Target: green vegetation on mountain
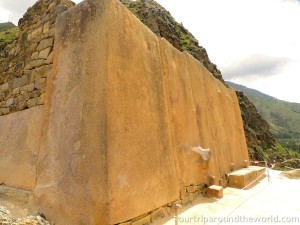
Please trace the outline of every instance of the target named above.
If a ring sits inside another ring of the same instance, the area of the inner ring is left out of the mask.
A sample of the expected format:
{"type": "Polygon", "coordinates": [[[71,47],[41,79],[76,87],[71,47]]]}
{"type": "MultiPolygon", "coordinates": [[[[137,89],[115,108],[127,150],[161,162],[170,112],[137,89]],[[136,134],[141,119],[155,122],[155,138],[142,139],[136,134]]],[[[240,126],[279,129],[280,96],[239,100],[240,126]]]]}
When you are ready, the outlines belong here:
{"type": "Polygon", "coordinates": [[[5,51],[13,42],[17,35],[19,31],[19,28],[14,25],[13,23],[8,22],[6,23],[0,23],[0,61],[5,55],[5,51]]]}
{"type": "Polygon", "coordinates": [[[13,28],[17,27],[13,24],[14,23],[8,22],[4,23],[0,23],[0,32],[8,30],[12,28],[13,28]]]}
{"type": "Polygon", "coordinates": [[[254,104],[264,119],[269,123],[271,128],[271,132],[274,133],[276,140],[283,145],[291,149],[300,153],[300,103],[292,103],[280,100],[273,97],[265,94],[254,89],[248,88],[244,86],[236,84],[231,82],[227,82],[228,85],[238,90],[243,92],[254,104]]]}

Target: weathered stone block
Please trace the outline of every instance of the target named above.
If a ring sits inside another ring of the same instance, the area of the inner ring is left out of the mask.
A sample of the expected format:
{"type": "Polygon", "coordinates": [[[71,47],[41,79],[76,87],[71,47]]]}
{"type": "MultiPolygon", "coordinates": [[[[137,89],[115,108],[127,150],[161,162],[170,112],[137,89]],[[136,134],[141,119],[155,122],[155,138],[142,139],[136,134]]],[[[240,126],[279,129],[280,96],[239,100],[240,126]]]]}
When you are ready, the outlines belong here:
{"type": "Polygon", "coordinates": [[[35,87],[35,85],[36,84],[32,83],[28,85],[28,91],[30,92],[34,91],[35,87]]]}
{"type": "Polygon", "coordinates": [[[138,21],[117,1],[109,1],[103,0],[79,5],[61,15],[56,22],[55,70],[51,77],[47,91],[47,104],[45,113],[48,126],[44,129],[39,157],[38,177],[35,190],[36,202],[51,215],[55,215],[59,224],[85,224],[75,218],[65,218],[63,206],[68,205],[68,215],[75,215],[79,212],[88,216],[91,224],[117,224],[153,210],[157,207],[176,200],[180,191],[178,183],[182,181],[184,185],[199,184],[207,180],[207,174],[212,174],[218,180],[230,161],[238,164],[247,154],[242,131],[242,123],[238,122],[239,112],[232,103],[235,94],[216,81],[196,59],[174,49],[169,43],[165,43],[159,39],[138,21]],[[200,139],[204,148],[213,147],[212,159],[205,163],[193,152],[177,148],[182,143],[198,143],[200,139]],[[124,158],[119,156],[125,153],[130,157],[130,163],[124,163],[124,158]],[[230,135],[232,146],[228,144],[228,132],[230,135]],[[83,195],[83,190],[89,190],[87,196],[83,195]],[[131,26],[124,26],[124,21],[131,26]],[[222,90],[222,95],[216,90],[222,90]],[[134,168],[139,168],[138,174],[134,168]],[[73,54],[80,50],[80,54],[73,54]]]}
{"type": "Polygon", "coordinates": [[[1,132],[0,141],[1,145],[0,158],[0,183],[5,183],[7,186],[16,187],[27,190],[33,190],[36,180],[36,165],[37,161],[36,158],[40,146],[40,142],[43,117],[43,106],[39,106],[22,112],[17,112],[0,118],[0,134],[1,132]],[[6,138],[11,137],[13,138],[6,138]]]}
{"type": "Polygon", "coordinates": [[[6,115],[10,113],[9,109],[7,108],[1,108],[0,110],[2,115],[6,115]]]}
{"type": "Polygon", "coordinates": [[[46,60],[41,59],[37,59],[37,60],[30,61],[28,65],[27,63],[27,67],[24,68],[29,69],[40,67],[46,63],[46,60]]]}
{"type": "Polygon", "coordinates": [[[223,196],[223,187],[215,185],[213,185],[207,188],[207,194],[210,196],[218,198],[222,198],[223,196]]]}
{"type": "Polygon", "coordinates": [[[158,209],[151,213],[151,222],[155,222],[159,220],[169,216],[173,214],[172,209],[169,207],[162,207],[158,209]]]}
{"type": "Polygon", "coordinates": [[[40,94],[42,95],[38,98],[37,105],[43,105],[44,103],[45,94],[43,93],[44,94],[40,94]]]}
{"type": "Polygon", "coordinates": [[[46,77],[49,72],[51,71],[52,67],[51,65],[45,65],[39,68],[34,69],[32,72],[33,79],[36,80],[39,78],[46,77]]]}
{"type": "Polygon", "coordinates": [[[55,7],[57,3],[56,2],[52,2],[48,7],[47,12],[52,11],[55,7]]]}
{"type": "Polygon", "coordinates": [[[185,205],[191,202],[191,200],[189,194],[188,194],[182,198],[181,201],[181,205],[185,205]]]}
{"type": "Polygon", "coordinates": [[[48,22],[51,18],[51,14],[46,14],[42,19],[42,23],[45,23],[43,24],[47,23],[47,20],[48,22]]]}
{"type": "Polygon", "coordinates": [[[194,193],[198,190],[197,186],[193,185],[186,187],[187,193],[194,193]]]}
{"type": "Polygon", "coordinates": [[[68,9],[68,7],[64,5],[58,5],[55,10],[56,15],[58,15],[62,13],[68,9]]]}
{"type": "Polygon", "coordinates": [[[20,93],[20,88],[16,88],[12,90],[14,91],[12,92],[15,96],[16,95],[20,93]]]}
{"type": "Polygon", "coordinates": [[[0,101],[3,101],[5,98],[5,94],[4,93],[0,93],[0,101]]]}
{"type": "Polygon", "coordinates": [[[230,187],[240,188],[244,188],[265,172],[265,168],[264,167],[250,166],[251,167],[241,169],[228,174],[229,184],[230,187]]]}
{"type": "Polygon", "coordinates": [[[23,94],[25,90],[26,93],[28,89],[28,85],[25,85],[19,88],[19,89],[21,93],[22,94],[23,94]]]}
{"type": "Polygon", "coordinates": [[[14,98],[11,98],[7,100],[6,103],[6,107],[8,107],[8,108],[12,105],[14,104],[14,98]]]}
{"type": "Polygon", "coordinates": [[[33,54],[32,52],[31,59],[31,60],[35,60],[38,59],[39,55],[39,53],[38,52],[34,52],[33,54]]]}
{"type": "Polygon", "coordinates": [[[27,101],[29,98],[29,96],[27,92],[24,92],[24,94],[22,93],[18,96],[16,97],[15,101],[18,103],[23,101],[27,101]]]}
{"type": "Polygon", "coordinates": [[[50,21],[49,21],[45,23],[43,27],[43,34],[47,33],[50,29],[51,25],[50,21]]]}
{"type": "Polygon", "coordinates": [[[22,77],[18,78],[14,78],[13,83],[13,89],[26,85],[28,82],[28,75],[23,75],[22,77]]]}
{"type": "Polygon", "coordinates": [[[32,40],[33,39],[34,39],[42,34],[43,28],[44,27],[39,27],[35,29],[30,33],[29,33],[28,37],[28,41],[32,40]]]}
{"type": "Polygon", "coordinates": [[[30,108],[36,106],[37,104],[38,98],[37,97],[35,98],[29,99],[27,102],[27,106],[30,108]]]}
{"type": "Polygon", "coordinates": [[[47,33],[47,37],[54,37],[55,35],[55,28],[51,28],[47,33]]]}
{"type": "Polygon", "coordinates": [[[132,225],[145,225],[150,223],[151,221],[151,217],[152,216],[148,215],[147,216],[143,218],[138,220],[139,221],[132,222],[132,225]]]}
{"type": "Polygon", "coordinates": [[[35,84],[35,88],[38,89],[43,89],[41,88],[45,87],[46,83],[46,78],[40,78],[36,80],[34,86],[35,84]]]}
{"type": "Polygon", "coordinates": [[[0,106],[0,108],[4,108],[6,105],[6,101],[1,101],[0,106]]]}
{"type": "Polygon", "coordinates": [[[47,48],[41,51],[40,52],[38,57],[40,58],[38,59],[45,59],[46,60],[48,58],[49,54],[51,51],[52,47],[48,47],[50,48],[47,48]]]}
{"type": "Polygon", "coordinates": [[[53,50],[49,55],[46,62],[48,64],[52,64],[53,62],[53,50]]]}
{"type": "Polygon", "coordinates": [[[27,102],[25,101],[21,101],[23,102],[19,102],[17,105],[17,108],[15,108],[19,111],[24,110],[27,106],[27,102]]]}
{"type": "Polygon", "coordinates": [[[37,48],[38,51],[40,51],[49,47],[52,47],[53,45],[54,38],[47,38],[49,39],[45,39],[40,42],[37,48]]]}
{"type": "Polygon", "coordinates": [[[1,85],[1,92],[8,91],[9,89],[9,84],[7,83],[3,83],[5,84],[1,85]]]}

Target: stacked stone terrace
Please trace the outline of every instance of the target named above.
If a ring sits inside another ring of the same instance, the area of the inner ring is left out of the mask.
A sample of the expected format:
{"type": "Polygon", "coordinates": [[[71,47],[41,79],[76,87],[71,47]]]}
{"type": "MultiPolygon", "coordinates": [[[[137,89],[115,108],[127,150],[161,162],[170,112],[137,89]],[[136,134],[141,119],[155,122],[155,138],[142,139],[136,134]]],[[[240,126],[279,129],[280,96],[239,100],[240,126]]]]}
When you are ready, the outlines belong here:
{"type": "Polygon", "coordinates": [[[44,104],[44,96],[47,78],[47,75],[51,72],[53,60],[53,50],[55,30],[55,23],[57,15],[61,13],[74,5],[75,4],[68,0],[58,0],[54,1],[46,0],[38,0],[35,5],[31,7],[19,22],[20,31],[17,38],[6,56],[4,61],[0,61],[0,115],[4,115],[36,106],[44,104]]]}

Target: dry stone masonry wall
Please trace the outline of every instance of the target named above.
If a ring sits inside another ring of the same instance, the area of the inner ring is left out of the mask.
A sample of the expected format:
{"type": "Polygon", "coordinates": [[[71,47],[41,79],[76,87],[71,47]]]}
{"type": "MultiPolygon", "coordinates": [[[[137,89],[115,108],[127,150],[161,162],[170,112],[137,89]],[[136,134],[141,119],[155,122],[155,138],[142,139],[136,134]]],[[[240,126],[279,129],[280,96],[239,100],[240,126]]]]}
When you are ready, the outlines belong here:
{"type": "Polygon", "coordinates": [[[0,62],[0,115],[4,115],[36,106],[44,104],[44,96],[48,72],[51,72],[53,60],[53,50],[55,30],[55,23],[57,15],[61,13],[74,5],[75,4],[68,0],[58,0],[54,1],[46,0],[38,0],[35,5],[31,7],[19,22],[20,31],[17,38],[12,45],[6,52],[5,59],[0,62]]]}

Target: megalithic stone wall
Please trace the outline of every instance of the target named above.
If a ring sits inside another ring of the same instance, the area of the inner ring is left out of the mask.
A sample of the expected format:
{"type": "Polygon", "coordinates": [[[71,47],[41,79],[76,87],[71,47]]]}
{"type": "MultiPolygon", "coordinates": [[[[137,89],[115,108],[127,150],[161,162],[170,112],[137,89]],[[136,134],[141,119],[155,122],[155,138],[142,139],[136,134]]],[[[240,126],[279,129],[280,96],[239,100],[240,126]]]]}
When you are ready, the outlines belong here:
{"type": "Polygon", "coordinates": [[[38,161],[37,182],[34,192],[36,206],[58,224],[117,224],[139,216],[181,198],[185,193],[186,187],[210,182],[220,184],[224,175],[233,168],[237,169],[245,166],[245,160],[248,160],[247,150],[240,111],[235,93],[213,77],[199,62],[186,53],[179,52],[164,40],[160,40],[121,4],[115,0],[96,0],[83,2],[59,16],[56,23],[53,72],[48,79],[45,103],[44,124],[38,161]],[[196,146],[211,149],[211,158],[206,162],[196,153],[190,149],[196,146]]]}
{"type": "Polygon", "coordinates": [[[160,39],[145,26],[117,0],[87,0],[78,5],[67,10],[73,3],[63,0],[39,0],[25,15],[21,23],[21,31],[18,43],[10,50],[7,60],[1,62],[0,79],[1,114],[9,114],[0,117],[0,170],[0,182],[9,186],[32,191],[35,210],[43,213],[58,225],[105,225],[121,223],[143,215],[151,215],[155,219],[155,210],[163,206],[170,211],[169,205],[180,199],[185,202],[189,194],[204,184],[223,184],[227,172],[246,166],[248,157],[241,114],[235,92],[227,88],[207,71],[201,63],[188,54],[178,51],[165,40],[160,39]],[[198,153],[191,150],[195,147],[208,148],[212,151],[209,160],[203,160],[198,153]]]}

